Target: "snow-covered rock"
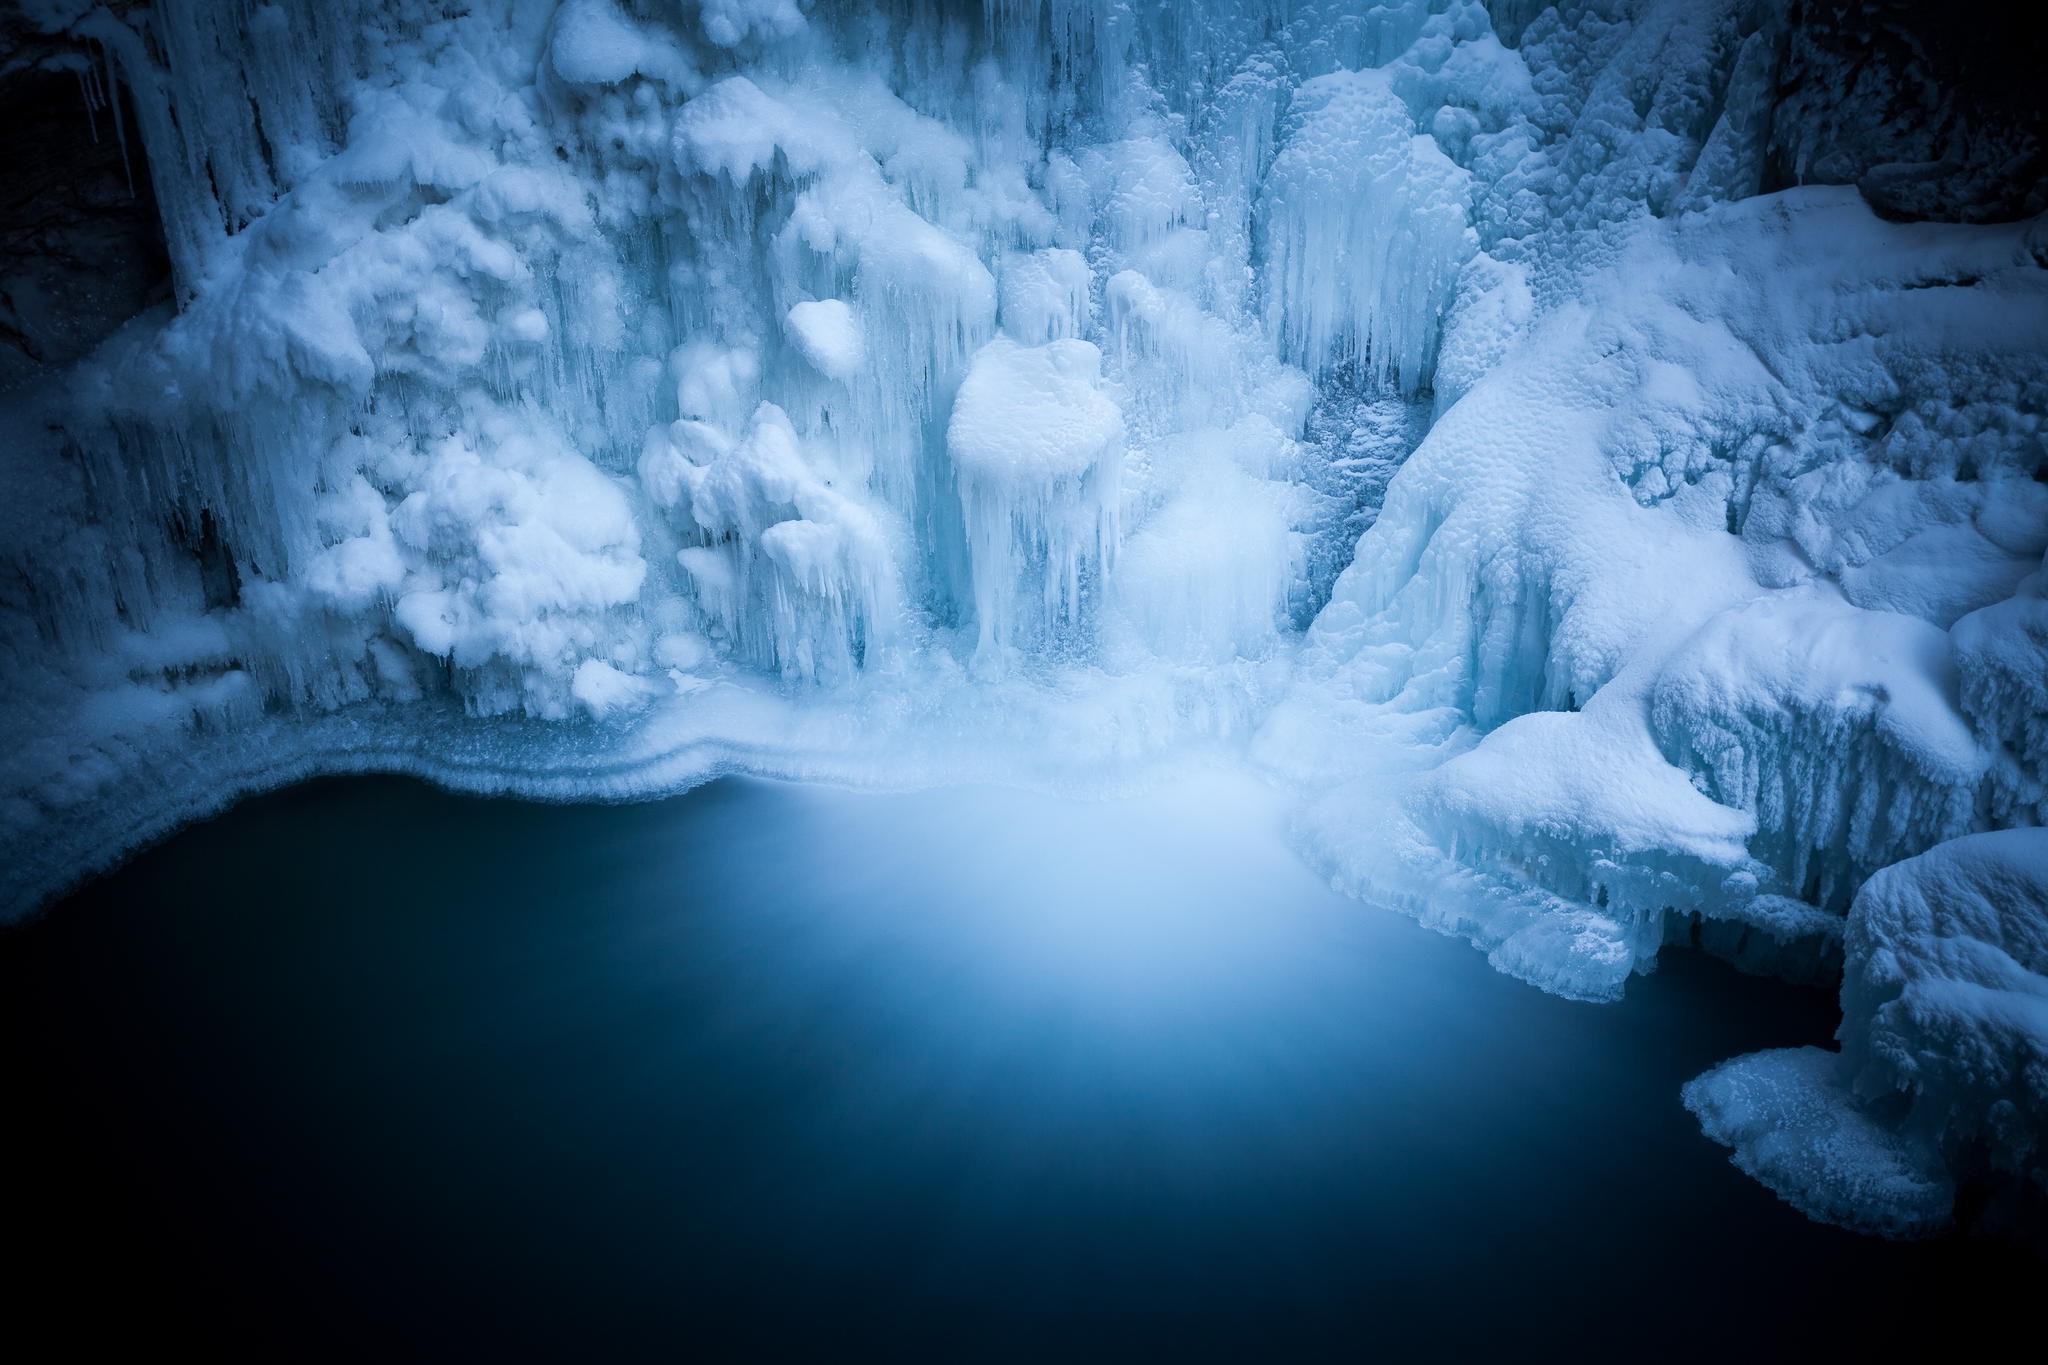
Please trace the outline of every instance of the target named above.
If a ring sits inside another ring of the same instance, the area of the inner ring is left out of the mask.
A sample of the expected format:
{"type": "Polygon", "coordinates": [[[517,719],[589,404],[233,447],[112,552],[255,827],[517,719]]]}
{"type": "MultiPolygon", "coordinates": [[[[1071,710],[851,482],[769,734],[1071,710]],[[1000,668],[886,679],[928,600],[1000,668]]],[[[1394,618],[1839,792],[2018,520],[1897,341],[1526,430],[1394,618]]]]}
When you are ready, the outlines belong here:
{"type": "Polygon", "coordinates": [[[1866,882],[1849,917],[1839,1053],[1814,1048],[1758,1053],[1725,1063],[1687,1085],[1684,1098],[1711,1137],[1733,1148],[1736,1163],[1813,1218],[1894,1236],[1925,1236],[1950,1226],[1959,1187],[1992,1191],[1992,1219],[2026,1228],[2048,1200],[2048,831],[2025,829],[1963,836],[1883,870],[1866,882]]]}

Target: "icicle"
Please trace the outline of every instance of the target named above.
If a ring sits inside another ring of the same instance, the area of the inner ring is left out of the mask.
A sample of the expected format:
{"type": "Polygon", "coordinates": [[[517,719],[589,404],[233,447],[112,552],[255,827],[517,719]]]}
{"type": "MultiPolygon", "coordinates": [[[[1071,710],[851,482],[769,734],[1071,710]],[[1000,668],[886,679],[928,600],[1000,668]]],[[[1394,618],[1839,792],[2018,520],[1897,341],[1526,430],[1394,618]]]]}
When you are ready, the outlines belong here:
{"type": "Polygon", "coordinates": [[[122,96],[118,74],[115,68],[112,53],[102,44],[100,50],[105,69],[105,81],[114,126],[122,157],[124,179],[130,200],[135,197],[135,185],[124,117],[121,108],[122,96]]]}
{"type": "Polygon", "coordinates": [[[89,131],[93,142],[97,146],[99,137],[95,113],[99,100],[95,70],[89,63],[77,69],[76,76],[80,89],[81,98],[87,115],[89,131]]]}
{"type": "Polygon", "coordinates": [[[1302,84],[1289,113],[1286,139],[1267,179],[1261,206],[1266,321],[1283,357],[1323,375],[1350,363],[1405,393],[1429,383],[1442,319],[1460,268],[1478,248],[1469,220],[1470,177],[1415,131],[1407,110],[1379,71],[1337,72],[1302,84]]]}

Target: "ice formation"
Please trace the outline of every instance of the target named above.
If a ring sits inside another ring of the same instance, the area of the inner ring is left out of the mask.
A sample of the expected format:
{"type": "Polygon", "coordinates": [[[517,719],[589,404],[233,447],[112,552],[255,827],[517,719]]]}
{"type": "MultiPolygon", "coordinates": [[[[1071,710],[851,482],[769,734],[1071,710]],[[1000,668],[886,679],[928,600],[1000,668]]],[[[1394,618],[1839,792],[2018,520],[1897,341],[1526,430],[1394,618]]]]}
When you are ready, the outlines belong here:
{"type": "Polygon", "coordinates": [[[1286,130],[1262,188],[1266,324],[1284,356],[1320,376],[1343,364],[1365,367],[1374,377],[1407,393],[1420,389],[1429,378],[1440,321],[1460,267],[1477,251],[1469,220],[1470,174],[1449,159],[1433,138],[1417,132],[1385,71],[1336,71],[1304,82],[1291,97],[1286,130]]]}
{"type": "Polygon", "coordinates": [[[1735,1148],[1737,1163],[1806,1212],[1825,1221],[1897,1235],[1921,1235],[1947,1227],[1954,1215],[1958,1186],[1969,1180],[1999,1188],[1997,1213],[2016,1223],[2036,1215],[2048,1189],[2048,1094],[2041,1085],[2042,1058],[2048,1055],[2048,925],[2038,911],[2048,896],[2048,833],[2032,827],[1962,836],[1879,871],[1864,884],[1849,915],[1840,1053],[1812,1048],[1758,1053],[1726,1063],[1688,1085],[1684,1097],[1712,1137],[1735,1148]]]}
{"type": "Polygon", "coordinates": [[[977,353],[956,397],[946,437],[965,523],[981,658],[1027,643],[1045,642],[1081,623],[1083,585],[1105,581],[1114,559],[1125,431],[1121,411],[1100,390],[1100,352],[1091,343],[1068,338],[1026,348],[999,337],[977,353]]]}
{"type": "Polygon", "coordinates": [[[971,775],[1076,785],[1137,781],[1191,755],[1246,757],[1299,794],[1303,851],[1347,889],[1472,939],[1500,968],[1572,997],[1612,998],[1674,940],[1806,980],[1845,974],[1843,1050],[1743,1058],[1696,1082],[1687,1099],[1748,1170],[1816,1216],[1901,1234],[1941,1227],[1961,1189],[2039,1186],[2048,1053],[2042,1021],[2048,753],[2048,250],[2039,111],[1971,93],[1941,42],[1856,47],[1861,0],[1223,0],[826,3],[806,0],[186,0],[150,8],[35,0],[1,32],[0,79],[69,79],[161,215],[168,302],[113,310],[83,358],[43,304],[10,304],[4,533],[6,913],[21,915],[130,844],[254,786],[323,770],[399,766],[465,785],[567,796],[651,793],[733,769],[900,784],[971,775]]]}

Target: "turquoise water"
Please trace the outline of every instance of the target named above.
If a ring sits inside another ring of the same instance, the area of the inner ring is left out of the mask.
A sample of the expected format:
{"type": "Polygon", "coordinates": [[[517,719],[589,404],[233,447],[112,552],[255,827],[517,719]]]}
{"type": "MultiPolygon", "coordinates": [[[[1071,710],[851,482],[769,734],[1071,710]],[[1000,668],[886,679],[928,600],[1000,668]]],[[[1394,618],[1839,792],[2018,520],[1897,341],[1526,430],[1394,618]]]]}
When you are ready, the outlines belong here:
{"type": "Polygon", "coordinates": [[[48,1317],[77,1341],[204,1342],[237,1354],[630,1358],[1406,1358],[1479,1352],[1557,1357],[1765,1358],[1898,1340],[2025,1304],[2040,1267],[1971,1243],[1892,1247],[1808,1223],[1731,1168],[1679,1106],[1680,1083],[1736,1051],[1827,1039],[1833,1001],[1678,953],[1614,1007],[1565,1003],[1493,973],[1471,949],[1330,892],[1286,850],[1281,802],[1248,781],[1217,776],[1132,800],[1088,804],[984,789],[876,796],[735,780],[645,806],[555,807],[457,797],[397,779],[327,781],[251,801],[152,850],[0,942],[12,1240],[33,1265],[9,1290],[15,1332],[48,1317]]]}

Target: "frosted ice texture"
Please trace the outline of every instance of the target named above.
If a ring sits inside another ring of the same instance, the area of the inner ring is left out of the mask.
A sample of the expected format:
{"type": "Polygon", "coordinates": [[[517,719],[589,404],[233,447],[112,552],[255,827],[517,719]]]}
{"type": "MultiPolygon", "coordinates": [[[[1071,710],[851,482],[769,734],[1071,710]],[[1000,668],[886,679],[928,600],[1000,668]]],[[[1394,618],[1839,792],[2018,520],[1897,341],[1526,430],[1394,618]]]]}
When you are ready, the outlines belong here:
{"type": "Polygon", "coordinates": [[[1840,1053],[1812,1048],[1755,1053],[1722,1065],[1689,1084],[1684,1097],[1710,1136],[1734,1148],[1737,1164],[1813,1217],[1863,1230],[1907,1236],[1943,1231],[1953,1219],[1958,1184],[1967,1181],[1994,1187],[1994,1212],[2021,1223],[2048,1192],[2048,964],[2048,833],[2033,828],[1966,835],[1879,871],[1864,884],[1849,915],[1840,1053]]]}

